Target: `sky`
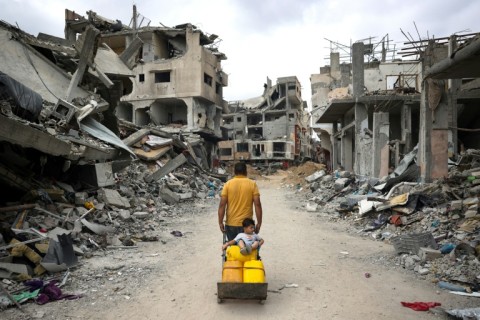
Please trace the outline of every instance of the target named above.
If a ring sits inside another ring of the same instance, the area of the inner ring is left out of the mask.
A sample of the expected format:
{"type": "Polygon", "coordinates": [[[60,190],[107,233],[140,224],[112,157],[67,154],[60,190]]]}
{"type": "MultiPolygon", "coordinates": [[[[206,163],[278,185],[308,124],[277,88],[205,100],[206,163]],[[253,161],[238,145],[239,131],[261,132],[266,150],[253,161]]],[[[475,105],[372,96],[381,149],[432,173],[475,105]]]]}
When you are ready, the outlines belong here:
{"type": "Polygon", "coordinates": [[[467,33],[480,32],[480,0],[405,0],[401,1],[385,0],[225,0],[143,0],[131,1],[115,0],[0,0],[0,20],[19,26],[22,30],[35,36],[40,32],[64,38],[64,10],[68,8],[85,17],[87,11],[91,10],[106,18],[120,20],[127,26],[131,20],[133,3],[141,15],[151,20],[150,26],[166,26],[170,27],[189,22],[206,33],[219,35],[218,49],[229,59],[222,61],[222,68],[229,76],[229,85],[224,90],[224,99],[228,101],[249,99],[261,95],[268,76],[274,84],[279,77],[297,76],[302,86],[302,97],[311,106],[310,75],[319,73],[320,66],[328,65],[331,43],[327,39],[348,46],[353,42],[371,38],[372,43],[377,43],[388,34],[390,48],[401,48],[410,36],[415,40],[444,37],[457,33],[467,33]]]}

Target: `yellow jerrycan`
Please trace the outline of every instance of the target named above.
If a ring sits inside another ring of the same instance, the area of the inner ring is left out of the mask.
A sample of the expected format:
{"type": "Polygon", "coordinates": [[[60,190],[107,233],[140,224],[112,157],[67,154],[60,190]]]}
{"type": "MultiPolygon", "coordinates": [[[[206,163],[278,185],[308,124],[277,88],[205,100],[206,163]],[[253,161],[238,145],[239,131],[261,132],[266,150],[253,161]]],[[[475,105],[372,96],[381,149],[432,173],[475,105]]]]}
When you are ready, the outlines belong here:
{"type": "Polygon", "coordinates": [[[235,282],[239,283],[243,282],[243,262],[239,261],[225,261],[223,265],[222,276],[222,282],[235,282]]]}
{"type": "Polygon", "coordinates": [[[247,261],[244,263],[243,270],[243,282],[246,283],[264,283],[265,281],[265,274],[264,267],[262,261],[258,260],[250,260],[252,261],[247,261]]]}

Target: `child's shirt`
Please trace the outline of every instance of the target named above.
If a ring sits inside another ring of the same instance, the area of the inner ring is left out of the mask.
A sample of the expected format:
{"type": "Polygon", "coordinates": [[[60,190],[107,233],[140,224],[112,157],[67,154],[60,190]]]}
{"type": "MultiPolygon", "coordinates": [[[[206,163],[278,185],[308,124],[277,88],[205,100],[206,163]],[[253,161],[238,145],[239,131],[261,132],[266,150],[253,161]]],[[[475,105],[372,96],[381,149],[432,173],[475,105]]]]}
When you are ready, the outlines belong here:
{"type": "Polygon", "coordinates": [[[235,238],[234,240],[238,245],[239,240],[243,240],[245,243],[246,244],[251,246],[255,241],[259,241],[263,239],[258,235],[256,233],[250,234],[243,233],[239,233],[235,238]]]}

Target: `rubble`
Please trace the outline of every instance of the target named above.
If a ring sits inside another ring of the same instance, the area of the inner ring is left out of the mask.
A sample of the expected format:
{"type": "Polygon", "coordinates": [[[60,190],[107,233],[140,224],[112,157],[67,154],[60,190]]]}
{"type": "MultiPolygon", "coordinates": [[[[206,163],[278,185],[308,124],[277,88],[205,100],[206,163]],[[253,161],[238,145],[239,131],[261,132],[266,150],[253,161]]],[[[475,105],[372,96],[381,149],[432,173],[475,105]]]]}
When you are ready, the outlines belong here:
{"type": "MultiPolygon", "coordinates": [[[[467,294],[478,293],[480,269],[480,216],[478,212],[480,188],[480,151],[467,149],[450,169],[448,177],[429,183],[418,184],[421,169],[415,160],[417,147],[412,149],[411,124],[400,126],[405,139],[388,141],[388,113],[376,112],[373,121],[374,132],[361,124],[363,120],[343,121],[341,130],[331,134],[335,141],[347,135],[354,136],[358,157],[373,166],[359,174],[340,168],[333,173],[324,149],[314,157],[325,160],[325,165],[309,162],[289,169],[290,161],[312,157],[298,79],[294,77],[280,78],[274,86],[268,81],[261,101],[226,103],[221,93],[228,79],[219,62],[227,58],[216,49],[213,35],[205,34],[189,23],[175,27],[131,28],[88,11],[88,19],[66,9],[66,40],[45,35],[34,37],[11,25],[0,21],[0,42],[4,45],[0,54],[0,184],[3,192],[0,197],[0,284],[8,299],[0,299],[0,308],[36,297],[25,294],[27,281],[42,277],[40,287],[54,290],[58,299],[64,295],[54,285],[72,275],[79,291],[89,290],[88,281],[111,282],[120,286],[115,291],[121,292],[120,279],[152,270],[123,262],[136,255],[139,241],[167,242],[161,233],[166,231],[173,237],[185,237],[189,232],[167,228],[169,221],[182,214],[195,214],[191,202],[215,198],[231,170],[222,160],[262,160],[247,169],[252,178],[280,171],[291,177],[286,184],[305,197],[304,210],[350,225],[350,232],[393,245],[392,256],[378,258],[378,263],[389,263],[448,289],[458,286],[458,291],[467,294]],[[93,257],[106,260],[103,271],[83,269],[86,260],[93,257]],[[395,150],[396,169],[382,178],[369,176],[387,172],[389,147],[395,150]],[[140,84],[147,80],[162,88],[154,92],[146,92],[140,84]],[[191,83],[187,80],[190,69],[206,71],[191,83]],[[110,48],[105,40],[117,39],[120,47],[110,48]],[[373,153],[366,151],[372,137],[376,146],[373,153]],[[121,250],[119,261],[110,259],[115,250],[121,250]],[[408,152],[400,162],[400,143],[408,152]],[[11,66],[23,64],[26,69],[21,73],[11,66]],[[179,76],[176,82],[169,75],[173,69],[179,76]],[[148,72],[133,72],[138,64],[148,72]],[[222,141],[222,128],[231,141],[222,141]],[[197,56],[206,56],[208,61],[198,61],[197,56]],[[163,46],[155,53],[149,48],[163,46]]],[[[334,88],[328,96],[330,103],[355,107],[353,98],[376,107],[377,97],[358,95],[365,87],[354,82],[353,97],[346,87],[334,88]]],[[[395,98],[403,104],[411,123],[410,104],[419,104],[419,94],[395,98]]],[[[351,156],[353,142],[345,139],[340,146],[351,156]]],[[[384,93],[382,109],[393,97],[384,93]]],[[[437,146],[434,155],[443,154],[444,150],[437,146]]],[[[44,304],[52,297],[43,297],[44,304]]]]}
{"type": "MultiPolygon", "coordinates": [[[[218,197],[218,192],[229,176],[212,165],[216,148],[213,142],[219,139],[219,119],[216,115],[223,101],[221,95],[216,96],[215,103],[190,101],[198,111],[198,117],[215,119],[215,123],[208,119],[199,130],[177,126],[173,129],[173,118],[167,126],[144,123],[140,125],[117,119],[113,111],[120,103],[122,96],[132,92],[131,78],[137,77],[132,70],[136,65],[142,42],[138,37],[119,55],[100,40],[112,31],[110,22],[90,11],[88,19],[66,10],[67,40],[45,35],[35,37],[0,20],[0,41],[4,45],[0,57],[0,182],[3,191],[0,197],[0,277],[3,281],[2,289],[15,299],[0,299],[0,308],[28,299],[39,301],[39,296],[23,296],[25,280],[42,279],[41,287],[53,289],[53,282],[70,274],[88,279],[98,276],[82,270],[85,260],[98,254],[107,255],[109,250],[124,250],[138,248],[137,243],[143,241],[167,242],[160,236],[169,220],[174,219],[182,213],[193,213],[189,202],[218,197]],[[24,63],[26,70],[19,72],[10,66],[24,63]]],[[[186,34],[200,35],[204,45],[213,41],[190,24],[177,30],[187,38],[186,34]]],[[[115,274],[126,277],[139,271],[131,264],[115,274]]],[[[217,90],[228,83],[226,74],[220,71],[215,75],[226,79],[216,84],[217,90]]],[[[173,32],[171,28],[158,28],[166,34],[173,32]]],[[[158,110],[155,116],[157,121],[163,121],[158,110]]],[[[179,231],[172,231],[175,236],[185,236],[179,231]]],[[[178,113],[174,116],[187,118],[187,114],[178,113]]],[[[226,57],[215,55],[218,63],[226,57]]],[[[113,266],[109,271],[121,269],[113,266]]]]}
{"type": "MultiPolygon", "coordinates": [[[[300,184],[286,184],[304,196],[303,210],[317,212],[319,217],[324,217],[338,222],[347,224],[350,231],[376,241],[381,241],[392,245],[392,256],[383,258],[383,262],[415,273],[418,277],[436,283],[441,281],[463,286],[469,292],[477,293],[480,289],[479,277],[480,273],[480,216],[478,212],[479,194],[475,183],[480,167],[476,160],[467,163],[464,158],[462,168],[452,165],[447,178],[435,180],[431,183],[420,184],[412,181],[410,176],[404,181],[397,181],[389,187],[378,190],[377,185],[388,183],[394,176],[368,183],[365,177],[351,173],[351,178],[344,178],[345,174],[338,170],[324,177],[333,176],[333,180],[311,179],[318,175],[324,175],[323,169],[311,170],[300,184]]],[[[411,165],[402,172],[408,172],[410,167],[415,165],[413,159],[409,159],[411,165]]],[[[464,155],[477,154],[472,150],[467,150],[464,155]]]]}

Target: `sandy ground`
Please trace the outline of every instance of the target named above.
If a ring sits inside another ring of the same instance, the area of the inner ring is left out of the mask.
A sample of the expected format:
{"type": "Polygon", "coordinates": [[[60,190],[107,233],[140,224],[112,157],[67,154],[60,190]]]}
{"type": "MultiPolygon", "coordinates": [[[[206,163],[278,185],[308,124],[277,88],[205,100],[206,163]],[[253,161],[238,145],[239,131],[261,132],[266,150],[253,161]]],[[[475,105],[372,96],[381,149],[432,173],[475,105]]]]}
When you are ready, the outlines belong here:
{"type": "MultiPolygon", "coordinates": [[[[182,231],[186,236],[173,239],[166,244],[156,243],[143,243],[138,252],[116,253],[115,257],[93,260],[90,264],[108,263],[123,256],[123,263],[132,263],[134,258],[138,271],[129,277],[129,281],[142,281],[142,285],[135,288],[120,288],[106,285],[90,290],[83,299],[72,301],[60,301],[41,306],[30,303],[24,307],[34,317],[46,319],[314,319],[442,319],[446,317],[427,312],[419,312],[403,307],[399,302],[430,301],[440,302],[446,309],[459,308],[476,303],[475,298],[455,296],[445,291],[439,291],[434,284],[416,279],[414,273],[387,267],[383,264],[371,263],[380,257],[394,254],[392,246],[346,233],[342,225],[328,222],[314,213],[304,211],[292,190],[281,187],[281,175],[265,180],[258,180],[264,211],[264,219],[261,234],[265,239],[262,255],[269,288],[268,297],[264,306],[254,301],[227,301],[221,304],[217,304],[216,285],[221,278],[221,234],[218,228],[216,210],[218,203],[216,199],[199,208],[199,213],[176,221],[170,228],[182,231]],[[297,284],[297,288],[282,288],[286,284],[297,284]]],[[[14,319],[25,318],[17,309],[11,308],[0,313],[1,319],[14,319]]]]}

